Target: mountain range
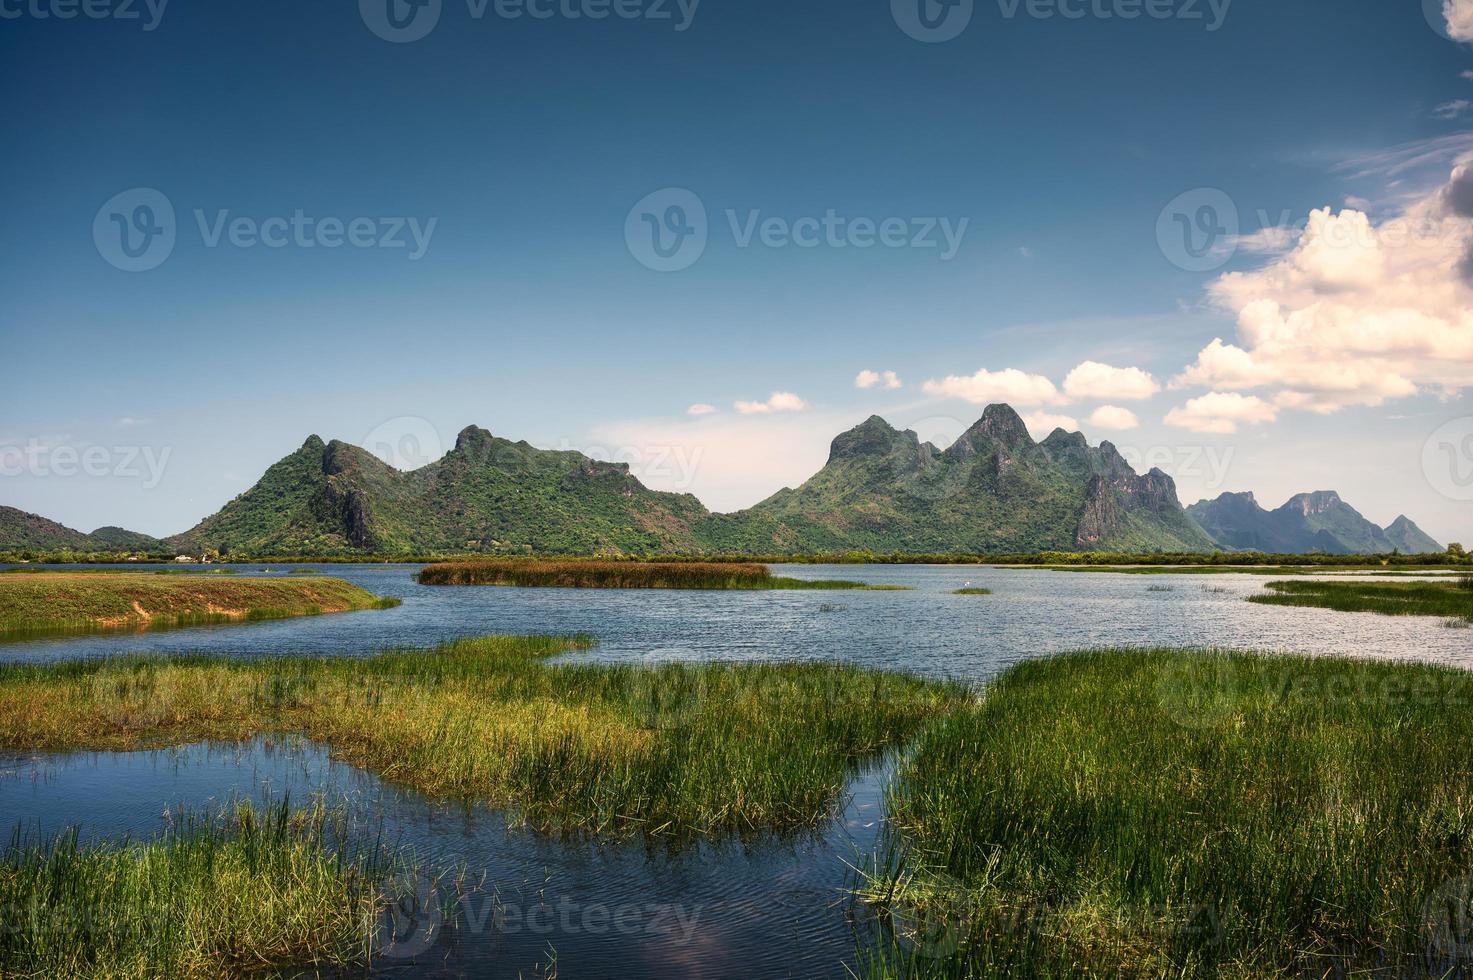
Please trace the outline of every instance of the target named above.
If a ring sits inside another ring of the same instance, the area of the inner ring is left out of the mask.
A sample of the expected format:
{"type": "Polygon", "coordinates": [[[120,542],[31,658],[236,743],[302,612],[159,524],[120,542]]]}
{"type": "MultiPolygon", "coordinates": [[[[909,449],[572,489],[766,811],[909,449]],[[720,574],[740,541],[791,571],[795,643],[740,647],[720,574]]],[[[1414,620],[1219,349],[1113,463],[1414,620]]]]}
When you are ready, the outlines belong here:
{"type": "Polygon", "coordinates": [[[1216,542],[1228,548],[1283,553],[1376,554],[1398,551],[1408,554],[1438,552],[1445,549],[1403,514],[1385,528],[1379,527],[1342,500],[1336,491],[1321,491],[1296,495],[1276,510],[1265,510],[1251,493],[1224,493],[1214,500],[1197,502],[1186,511],[1216,542]]]}
{"type": "Polygon", "coordinates": [[[1429,551],[1442,549],[1404,517],[1383,531],[1331,494],[1308,494],[1271,513],[1258,508],[1251,496],[1230,494],[1183,509],[1171,478],[1158,469],[1138,475],[1109,441],[1091,448],[1083,435],[1058,429],[1037,443],[1012,407],[993,404],[955,443],[943,450],[874,416],[834,440],[826,466],[807,481],[735,514],[712,514],[695,496],[650,490],[631,474],[627,465],[598,461],[577,452],[543,450],[468,426],[445,457],[411,472],[398,471],[362,448],[313,436],[266,471],[255,485],[189,531],[161,540],[111,527],[85,534],[13,508],[0,508],[0,549],[200,552],[211,548],[225,555],[335,556],[480,552],[491,554],[823,553],[854,550],[943,554],[1097,550],[1118,552],[1209,551],[1219,547],[1286,551],[1429,551]]]}

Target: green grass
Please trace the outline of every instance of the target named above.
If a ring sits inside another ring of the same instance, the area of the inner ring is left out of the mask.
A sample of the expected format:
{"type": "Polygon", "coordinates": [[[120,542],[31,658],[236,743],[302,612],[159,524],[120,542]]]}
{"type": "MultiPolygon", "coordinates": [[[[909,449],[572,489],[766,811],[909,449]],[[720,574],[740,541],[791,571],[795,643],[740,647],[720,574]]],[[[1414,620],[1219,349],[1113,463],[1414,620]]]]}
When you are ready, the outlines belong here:
{"type": "Polygon", "coordinates": [[[478,802],[509,810],[534,827],[615,835],[780,830],[814,825],[828,816],[855,765],[906,741],[965,696],[953,685],[830,664],[764,663],[638,666],[548,660],[591,644],[579,638],[492,637],[365,658],[295,658],[242,662],[205,658],[126,660],[53,665],[0,665],[0,748],[16,750],[131,749],[211,739],[233,741],[264,733],[299,734],[324,743],[340,758],[438,799],[478,802]]]}
{"type": "Polygon", "coordinates": [[[242,804],[215,820],[188,819],[147,842],[82,844],[75,829],[43,843],[29,842],[18,830],[0,856],[0,907],[6,915],[0,934],[0,975],[9,977],[162,980],[229,977],[274,968],[363,964],[372,957],[387,864],[378,853],[351,853],[330,844],[323,810],[293,811],[283,804],[260,810],[242,804]]]}
{"type": "Polygon", "coordinates": [[[891,848],[868,872],[862,893],[888,914],[893,931],[868,950],[861,975],[961,977],[1115,976],[1176,977],[1444,976],[1466,935],[1444,931],[1448,901],[1465,917],[1473,844],[1473,674],[1429,665],[1166,651],[1091,652],[1018,664],[998,680],[980,702],[951,714],[920,736],[910,763],[890,788],[891,848]]]}
{"type": "Polygon", "coordinates": [[[55,632],[153,628],[287,617],[397,606],[398,600],[380,599],[352,584],[333,578],[304,578],[290,581],[247,578],[226,579],[203,576],[158,575],[153,573],[97,574],[88,571],[0,577],[0,638],[55,632]]]}
{"type": "Polygon", "coordinates": [[[419,573],[418,582],[429,585],[478,585],[567,588],[727,590],[906,590],[903,586],[871,585],[859,582],[806,580],[773,576],[767,566],[753,563],[635,562],[576,560],[505,559],[430,564],[419,573]]]}
{"type": "Polygon", "coordinates": [[[977,596],[993,594],[991,589],[976,587],[965,587],[952,591],[956,595],[970,595],[977,596]]]}
{"type": "Polygon", "coordinates": [[[1389,615],[1434,616],[1457,619],[1473,620],[1473,590],[1457,582],[1354,582],[1308,581],[1304,582],[1270,582],[1265,586],[1271,592],[1249,597],[1249,601],[1272,605],[1325,608],[1345,612],[1373,612],[1389,615]]]}

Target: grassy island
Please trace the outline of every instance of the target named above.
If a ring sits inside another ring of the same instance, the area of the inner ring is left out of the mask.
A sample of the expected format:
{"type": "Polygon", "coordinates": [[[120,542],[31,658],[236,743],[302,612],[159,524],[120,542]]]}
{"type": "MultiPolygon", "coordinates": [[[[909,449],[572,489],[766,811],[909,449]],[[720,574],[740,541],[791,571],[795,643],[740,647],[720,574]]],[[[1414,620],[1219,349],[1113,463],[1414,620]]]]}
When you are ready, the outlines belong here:
{"type": "Polygon", "coordinates": [[[1350,612],[1374,612],[1389,615],[1437,616],[1455,620],[1473,621],[1473,577],[1466,576],[1456,581],[1394,582],[1335,581],[1269,582],[1265,587],[1269,592],[1248,597],[1251,602],[1273,605],[1322,608],[1350,612]]]}
{"type": "Polygon", "coordinates": [[[1087,653],[1018,664],[992,685],[984,698],[927,729],[890,793],[894,857],[872,868],[864,894],[893,916],[892,940],[880,943],[866,975],[944,977],[1124,976],[1155,977],[1455,976],[1467,967],[1473,837],[1473,673],[1417,664],[1161,651],[1087,653]]]}
{"type": "Polygon", "coordinates": [[[0,976],[126,978],[130,980],[206,980],[311,964],[336,968],[365,963],[375,952],[376,928],[386,895],[388,863],[377,853],[355,854],[328,843],[323,810],[292,811],[284,804],[278,808],[236,807],[218,818],[185,820],[149,842],[81,843],[75,829],[48,841],[30,842],[17,835],[0,853],[0,907],[7,915],[0,936],[0,976]]]}
{"type": "Polygon", "coordinates": [[[210,740],[236,741],[262,733],[300,734],[324,743],[339,757],[436,798],[478,802],[510,810],[535,827],[611,834],[678,834],[709,830],[757,831],[811,826],[829,815],[855,764],[908,740],[966,696],[958,686],[839,665],[765,663],[635,666],[549,661],[553,655],[583,649],[592,641],[576,638],[492,637],[365,658],[290,658],[245,662],[208,658],[118,659],[80,664],[0,665],[0,749],[135,749],[210,740]]]}
{"type": "Polygon", "coordinates": [[[430,585],[478,585],[569,588],[722,590],[830,589],[889,590],[904,588],[847,581],[816,581],[774,576],[766,565],[751,563],[653,562],[628,562],[569,559],[563,560],[510,559],[429,564],[419,574],[419,582],[430,585]]]}
{"type": "Polygon", "coordinates": [[[288,617],[379,608],[397,604],[397,600],[380,599],[354,585],[334,578],[267,579],[142,573],[57,572],[0,576],[0,637],[52,632],[139,629],[288,617]]]}

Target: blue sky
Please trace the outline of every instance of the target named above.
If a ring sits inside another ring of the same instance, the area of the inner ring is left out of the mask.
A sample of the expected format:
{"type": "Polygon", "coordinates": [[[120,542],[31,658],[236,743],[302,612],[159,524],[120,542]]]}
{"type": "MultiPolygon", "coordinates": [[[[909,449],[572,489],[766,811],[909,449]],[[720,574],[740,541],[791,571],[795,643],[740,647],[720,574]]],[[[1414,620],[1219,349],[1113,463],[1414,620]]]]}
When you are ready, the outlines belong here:
{"type": "MultiPolygon", "coordinates": [[[[943,442],[1005,395],[1040,431],[1059,421],[1177,475],[1184,500],[1251,488],[1271,507],[1298,490],[1333,488],[1383,524],[1405,510],[1441,539],[1473,540],[1473,398],[1469,285],[1452,272],[1468,216],[1434,211],[1473,143],[1472,13],[1464,0],[1346,6],[1317,0],[977,1],[956,37],[927,44],[907,1],[531,0],[541,19],[513,1],[443,0],[421,10],[391,0],[414,41],[386,26],[389,1],[229,5],[88,0],[96,16],[60,17],[80,0],[0,0],[0,69],[11,113],[0,315],[7,369],[0,399],[0,500],[85,529],[106,523],[171,534],[215,510],[311,433],[377,447],[404,464],[447,447],[466,423],[536,444],[629,459],[652,486],[692,490],[718,510],[747,505],[821,466],[830,437],[874,412],[943,442]],[[1329,253],[1300,237],[1315,208],[1329,209],[1307,238],[1349,243],[1329,253]],[[705,245],[669,233],[672,202],[705,245]],[[857,387],[859,371],[893,372],[898,383],[857,387]],[[1385,231],[1402,219],[1429,230],[1391,241],[1385,231]],[[676,255],[657,259],[649,221],[676,255]]],[[[947,31],[966,12],[923,0],[947,31]]]]}

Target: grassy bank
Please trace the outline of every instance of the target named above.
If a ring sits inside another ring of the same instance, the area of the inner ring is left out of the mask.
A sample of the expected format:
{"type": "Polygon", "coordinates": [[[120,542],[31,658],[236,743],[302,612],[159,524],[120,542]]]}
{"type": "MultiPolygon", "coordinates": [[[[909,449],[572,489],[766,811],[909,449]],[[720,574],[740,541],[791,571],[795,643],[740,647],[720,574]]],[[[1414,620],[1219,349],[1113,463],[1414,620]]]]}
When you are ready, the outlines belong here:
{"type": "Polygon", "coordinates": [[[921,736],[912,762],[890,790],[895,856],[874,870],[866,894],[894,915],[896,943],[880,947],[867,965],[874,976],[1136,976],[1169,977],[1444,976],[1467,961],[1468,876],[1473,861],[1473,674],[1431,666],[1285,657],[1135,651],[1090,653],[1019,664],[996,682],[982,702],[952,714],[921,736]]]}
{"type": "Polygon", "coordinates": [[[992,590],[980,587],[964,587],[959,589],[954,590],[953,594],[959,595],[980,596],[992,595],[992,590]]]}
{"type": "Polygon", "coordinates": [[[209,659],[120,660],[48,666],[0,665],[0,747],[11,749],[126,749],[212,739],[237,740],[259,733],[298,733],[325,743],[340,757],[434,797],[481,802],[515,811],[533,826],[615,834],[789,828],[810,825],[828,815],[855,762],[906,740],[965,696],[958,687],[836,665],[767,663],[635,666],[546,661],[549,656],[589,645],[578,639],[496,637],[452,643],[429,651],[392,652],[365,659],[297,658],[244,662],[209,659]]]}
{"type": "Polygon", "coordinates": [[[287,617],[385,607],[397,601],[379,599],[355,585],[333,578],[267,579],[146,574],[104,574],[75,572],[34,575],[0,575],[0,635],[74,630],[131,629],[287,617]]]}
{"type": "Polygon", "coordinates": [[[80,844],[74,831],[43,843],[28,842],[17,833],[0,856],[0,908],[5,916],[0,935],[0,975],[11,977],[78,977],[140,980],[225,977],[283,967],[363,963],[372,955],[384,867],[379,857],[349,854],[327,844],[322,810],[293,812],[283,806],[262,811],[243,805],[218,820],[188,822],[147,843],[80,844]]]}
{"type": "Polygon", "coordinates": [[[890,589],[899,588],[844,581],[815,581],[773,576],[767,566],[753,563],[645,562],[510,559],[487,561],[449,562],[429,565],[420,572],[417,580],[427,585],[479,585],[563,588],[737,590],[811,589],[890,589]]]}
{"type": "Polygon", "coordinates": [[[1346,612],[1374,612],[1389,615],[1431,616],[1473,621],[1473,578],[1465,578],[1457,582],[1337,582],[1330,581],[1270,582],[1265,586],[1270,592],[1249,597],[1250,602],[1273,605],[1324,608],[1346,612]]]}

